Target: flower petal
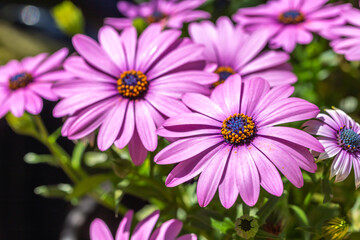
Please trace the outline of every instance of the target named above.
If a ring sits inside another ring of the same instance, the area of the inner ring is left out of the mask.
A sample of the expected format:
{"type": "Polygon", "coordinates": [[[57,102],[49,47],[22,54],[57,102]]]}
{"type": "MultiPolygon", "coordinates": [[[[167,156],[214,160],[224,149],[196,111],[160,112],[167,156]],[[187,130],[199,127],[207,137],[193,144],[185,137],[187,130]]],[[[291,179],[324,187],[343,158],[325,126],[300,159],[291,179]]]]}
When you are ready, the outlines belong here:
{"type": "Polygon", "coordinates": [[[109,229],[105,223],[104,222],[104,221],[98,218],[97,218],[91,223],[90,228],[90,239],[93,240],[113,240],[113,237],[109,229]]]}
{"type": "Polygon", "coordinates": [[[118,228],[116,234],[115,240],[129,240],[130,235],[130,231],[133,215],[133,210],[129,210],[125,215],[120,223],[118,228]]]}
{"type": "Polygon", "coordinates": [[[223,146],[219,151],[217,151],[209,161],[211,161],[203,171],[200,176],[198,181],[197,188],[197,194],[199,205],[202,207],[206,207],[210,202],[214,196],[219,185],[221,178],[223,174],[226,163],[227,163],[231,148],[227,146],[223,146]]]}
{"type": "Polygon", "coordinates": [[[72,38],[74,48],[75,48],[80,55],[85,58],[88,62],[96,67],[101,70],[115,77],[116,77],[120,76],[121,72],[119,68],[112,62],[107,54],[98,44],[98,43],[89,37],[84,35],[78,34],[72,38]]]}
{"type": "Polygon", "coordinates": [[[171,144],[163,149],[154,157],[154,161],[158,164],[171,164],[180,162],[191,158],[203,152],[213,148],[223,142],[223,138],[219,136],[198,136],[200,137],[195,137],[188,139],[179,140],[171,144]]]}
{"type": "Polygon", "coordinates": [[[241,197],[245,203],[249,206],[254,206],[258,199],[260,191],[260,182],[259,173],[257,169],[253,159],[249,152],[249,151],[245,145],[242,145],[239,149],[236,154],[237,158],[236,164],[235,169],[236,167],[236,184],[241,197]]]}
{"type": "Polygon", "coordinates": [[[135,115],[136,127],[138,131],[139,136],[145,148],[149,151],[153,151],[156,149],[157,145],[157,137],[155,124],[153,120],[149,110],[144,100],[140,100],[135,102],[135,115]]]}
{"type": "Polygon", "coordinates": [[[112,108],[107,114],[99,130],[97,141],[98,141],[98,146],[101,151],[105,151],[106,150],[113,144],[119,133],[123,123],[126,109],[128,104],[128,100],[127,99],[123,99],[120,101],[116,102],[112,108]]]}
{"type": "Polygon", "coordinates": [[[160,214],[159,211],[155,211],[147,217],[138,223],[135,228],[132,235],[131,240],[142,240],[149,239],[151,233],[158,219],[160,214]]]}
{"type": "Polygon", "coordinates": [[[129,153],[131,158],[133,162],[136,166],[140,166],[145,160],[147,156],[148,151],[147,150],[143,145],[143,144],[138,134],[138,132],[135,128],[134,133],[128,145],[129,153]]]}

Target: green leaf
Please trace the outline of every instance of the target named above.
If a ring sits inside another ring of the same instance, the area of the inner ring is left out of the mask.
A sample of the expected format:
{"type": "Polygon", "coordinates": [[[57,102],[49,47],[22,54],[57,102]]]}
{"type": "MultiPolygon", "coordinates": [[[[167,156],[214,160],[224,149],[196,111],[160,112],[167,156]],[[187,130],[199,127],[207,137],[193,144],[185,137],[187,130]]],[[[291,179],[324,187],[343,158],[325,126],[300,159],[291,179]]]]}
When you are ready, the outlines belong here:
{"type": "Polygon", "coordinates": [[[256,235],[256,238],[265,239],[281,239],[281,237],[277,236],[267,232],[260,229],[259,229],[256,235]]]}
{"type": "Polygon", "coordinates": [[[49,185],[39,186],[34,189],[35,194],[48,198],[61,198],[63,199],[67,197],[73,190],[72,186],[68,184],[60,184],[56,185],[49,185]]]}
{"type": "Polygon", "coordinates": [[[213,218],[210,218],[211,224],[212,227],[217,230],[224,234],[225,234],[230,230],[234,230],[235,226],[233,222],[228,218],[224,218],[224,220],[222,221],[217,220],[213,218]]]}
{"type": "Polygon", "coordinates": [[[6,117],[5,117],[9,125],[15,133],[22,135],[26,135],[35,137],[36,138],[37,138],[39,134],[33,121],[31,115],[25,112],[20,118],[17,118],[10,113],[7,114],[6,117]]]}
{"type": "Polygon", "coordinates": [[[290,207],[295,213],[299,221],[300,221],[302,225],[307,226],[309,225],[309,223],[306,213],[299,207],[294,205],[290,205],[290,207]]]}
{"type": "Polygon", "coordinates": [[[74,186],[74,188],[72,192],[67,198],[69,199],[74,198],[78,198],[88,193],[97,187],[102,183],[111,178],[112,177],[108,174],[96,174],[98,175],[93,175],[86,178],[74,186]]]}
{"type": "Polygon", "coordinates": [[[277,203],[278,202],[280,198],[279,197],[271,196],[270,196],[267,202],[261,207],[257,213],[257,215],[259,219],[259,225],[260,225],[264,224],[267,218],[275,208],[277,203]]]}
{"type": "Polygon", "coordinates": [[[102,152],[86,152],[84,155],[84,161],[87,166],[92,167],[98,166],[103,164],[108,160],[108,156],[106,153],[102,152]]]}
{"type": "Polygon", "coordinates": [[[159,190],[156,189],[149,185],[142,185],[135,183],[135,181],[131,183],[131,184],[124,188],[121,189],[128,194],[132,195],[144,200],[148,200],[151,198],[156,198],[159,200],[167,202],[168,201],[159,190]]]}
{"type": "Polygon", "coordinates": [[[52,166],[58,166],[56,159],[51,155],[45,154],[27,153],[24,157],[24,161],[29,164],[35,164],[44,163],[48,164],[52,166]]]}
{"type": "Polygon", "coordinates": [[[323,180],[322,178],[322,189],[324,196],[323,204],[324,203],[330,202],[333,197],[333,195],[330,182],[328,178],[324,178],[323,180]]]}

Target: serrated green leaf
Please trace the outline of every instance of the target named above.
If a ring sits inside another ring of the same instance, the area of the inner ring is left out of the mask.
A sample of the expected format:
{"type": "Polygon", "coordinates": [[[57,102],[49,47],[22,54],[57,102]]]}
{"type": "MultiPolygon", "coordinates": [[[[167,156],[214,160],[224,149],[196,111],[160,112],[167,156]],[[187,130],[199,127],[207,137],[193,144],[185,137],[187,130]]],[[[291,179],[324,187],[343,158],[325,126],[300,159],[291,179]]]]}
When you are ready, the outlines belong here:
{"type": "Polygon", "coordinates": [[[51,155],[45,154],[27,153],[24,157],[24,161],[29,164],[34,164],[45,163],[54,166],[58,166],[56,159],[51,155]]]}
{"type": "Polygon", "coordinates": [[[55,185],[49,185],[39,186],[34,189],[35,194],[48,198],[66,198],[73,190],[72,186],[68,184],[59,184],[55,185]]]}

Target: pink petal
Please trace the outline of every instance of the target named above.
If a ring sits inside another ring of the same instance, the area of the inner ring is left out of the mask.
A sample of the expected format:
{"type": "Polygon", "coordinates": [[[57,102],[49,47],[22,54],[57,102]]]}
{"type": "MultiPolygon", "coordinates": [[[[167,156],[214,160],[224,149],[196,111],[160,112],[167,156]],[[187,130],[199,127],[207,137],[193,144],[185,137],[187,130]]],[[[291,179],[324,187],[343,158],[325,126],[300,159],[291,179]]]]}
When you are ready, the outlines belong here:
{"type": "Polygon", "coordinates": [[[150,112],[147,107],[144,100],[140,100],[135,102],[135,113],[136,127],[138,131],[139,136],[145,148],[149,151],[153,151],[156,149],[157,145],[157,137],[155,124],[150,113],[150,112]]]}
{"type": "MultiPolygon", "coordinates": [[[[170,130],[174,128],[175,129],[179,129],[180,127],[180,130],[186,129],[188,131],[202,128],[204,126],[220,127],[222,126],[222,122],[215,120],[200,114],[196,113],[186,113],[180,115],[176,117],[169,118],[169,119],[165,121],[163,126],[169,129],[170,130]]],[[[221,133],[220,129],[219,130],[221,133]]]]}
{"type": "Polygon", "coordinates": [[[183,113],[190,112],[183,103],[179,100],[161,94],[157,94],[154,92],[149,91],[144,98],[160,112],[169,117],[176,116],[183,113]]]}
{"type": "Polygon", "coordinates": [[[223,138],[218,136],[198,136],[200,137],[195,137],[188,139],[179,140],[171,144],[163,149],[154,157],[154,161],[158,164],[171,164],[176,163],[187,160],[205,151],[212,149],[218,145],[223,142],[223,138]]]}
{"type": "Polygon", "coordinates": [[[255,148],[251,146],[247,147],[250,154],[254,162],[259,173],[260,181],[260,185],[268,192],[273,195],[277,196],[281,196],[283,192],[283,183],[280,175],[278,171],[274,165],[270,162],[268,158],[266,158],[262,153],[255,148]]]}
{"type": "Polygon", "coordinates": [[[43,102],[41,98],[30,90],[24,92],[25,94],[25,109],[30,113],[36,115],[40,113],[42,109],[43,105],[43,102]]]}
{"type": "Polygon", "coordinates": [[[228,116],[225,115],[220,107],[207,97],[203,95],[195,93],[188,93],[183,96],[182,101],[191,109],[202,114],[218,120],[221,121],[225,120],[228,116]]]}
{"type": "Polygon", "coordinates": [[[78,56],[72,56],[67,59],[64,64],[64,68],[68,71],[76,76],[86,80],[112,83],[116,84],[116,78],[111,77],[94,69],[87,64],[84,60],[84,59],[78,56]]]}
{"type": "Polygon", "coordinates": [[[10,96],[10,100],[9,98],[10,104],[10,109],[13,115],[18,118],[22,116],[24,114],[25,106],[25,93],[24,89],[18,89],[14,91],[13,92],[10,96]]]}
{"type": "Polygon", "coordinates": [[[172,219],[165,222],[157,229],[154,232],[151,236],[149,240],[175,240],[176,237],[180,232],[182,228],[182,222],[176,219],[172,219]]]}
{"type": "Polygon", "coordinates": [[[72,38],[74,48],[76,49],[79,54],[83,57],[90,63],[95,66],[99,69],[115,77],[116,77],[120,76],[121,72],[119,68],[112,62],[107,54],[98,44],[98,43],[89,37],[85,36],[86,35],[77,34],[72,38]]]}
{"type": "Polygon", "coordinates": [[[260,55],[241,69],[239,73],[242,75],[250,74],[251,73],[265,69],[266,69],[280,65],[284,63],[289,59],[289,55],[283,52],[277,51],[267,51],[260,55]]]}
{"type": "Polygon", "coordinates": [[[133,232],[133,234],[131,240],[142,240],[149,239],[151,232],[153,229],[158,219],[160,214],[159,211],[156,211],[138,223],[135,228],[133,232]]]}
{"type": "Polygon", "coordinates": [[[122,72],[127,70],[126,59],[124,50],[122,46],[122,41],[119,35],[112,27],[104,26],[99,31],[99,41],[102,47],[113,62],[122,72]]]}
{"type": "Polygon", "coordinates": [[[271,127],[263,128],[259,129],[257,133],[258,135],[267,136],[283,139],[305,147],[313,150],[319,152],[323,152],[324,148],[318,140],[309,134],[301,130],[289,127],[284,127],[279,126],[275,127],[271,127]]]}
{"type": "Polygon", "coordinates": [[[289,98],[285,99],[282,99],[276,102],[269,106],[263,111],[259,115],[258,120],[259,122],[257,126],[260,127],[268,125],[273,125],[285,123],[290,122],[305,120],[310,118],[314,118],[320,111],[317,106],[306,101],[302,99],[294,98],[289,98]]]}
{"type": "Polygon", "coordinates": [[[238,159],[237,154],[238,148],[233,148],[230,155],[224,170],[222,178],[219,184],[219,197],[222,204],[227,209],[233,206],[239,194],[239,192],[236,186],[236,174],[237,176],[236,167],[236,162],[238,159]]]}
{"type": "Polygon", "coordinates": [[[113,237],[109,229],[105,223],[104,222],[104,221],[98,218],[97,218],[91,223],[90,228],[90,239],[93,240],[113,240],[113,237]]]}
{"type": "Polygon", "coordinates": [[[21,62],[22,65],[24,69],[25,70],[32,73],[35,69],[35,68],[39,66],[40,63],[44,61],[44,59],[49,55],[46,53],[41,53],[33,57],[25,57],[21,62]]]}
{"type": "Polygon", "coordinates": [[[260,183],[259,174],[251,155],[250,155],[249,151],[246,146],[242,146],[236,154],[237,159],[235,168],[236,174],[236,184],[241,197],[245,203],[249,206],[254,206],[258,200],[260,189],[260,183]]]}
{"type": "Polygon", "coordinates": [[[101,151],[105,151],[106,150],[113,144],[119,133],[124,119],[126,109],[128,104],[128,100],[126,99],[122,99],[122,100],[115,103],[107,114],[101,126],[99,131],[97,141],[98,139],[98,146],[101,151]]]}
{"type": "Polygon", "coordinates": [[[128,145],[129,153],[131,158],[133,162],[136,166],[140,166],[145,160],[147,156],[148,151],[147,150],[143,145],[141,140],[136,129],[135,128],[134,133],[128,145]]]}
{"type": "MultiPolygon", "coordinates": [[[[226,112],[225,108],[229,110],[230,114],[235,114],[240,113],[241,106],[240,108],[240,106],[242,94],[242,82],[241,77],[239,74],[235,74],[231,76],[225,81],[225,82],[222,87],[223,91],[224,100],[226,107],[221,105],[223,110],[224,110],[225,114],[226,112]]],[[[230,115],[225,115],[226,117],[219,120],[225,120],[230,115]]]]}
{"type": "Polygon", "coordinates": [[[133,101],[129,101],[128,106],[126,111],[126,115],[124,118],[124,123],[120,133],[120,137],[115,142],[115,146],[119,148],[120,149],[124,148],[129,142],[132,137],[133,137],[135,126],[134,106],[134,102],[133,101]]]}
{"type": "Polygon", "coordinates": [[[268,82],[261,78],[253,78],[255,79],[251,79],[244,84],[244,88],[243,90],[244,96],[242,99],[241,103],[240,112],[246,115],[251,116],[252,116],[254,110],[261,99],[269,92],[270,88],[268,82]]]}
{"type": "Polygon", "coordinates": [[[159,35],[155,37],[157,38],[152,39],[148,42],[142,42],[143,46],[142,52],[138,51],[137,60],[137,64],[138,68],[145,72],[149,70],[149,68],[160,57],[171,45],[175,43],[176,40],[180,37],[181,33],[180,31],[174,30],[168,30],[158,34],[159,35]]]}
{"type": "Polygon", "coordinates": [[[44,61],[36,68],[34,72],[32,72],[33,76],[37,76],[47,72],[51,70],[57,69],[57,68],[61,67],[63,61],[68,54],[68,49],[66,48],[62,48],[53,54],[44,61]]]}
{"type": "Polygon", "coordinates": [[[229,152],[231,148],[223,145],[223,148],[216,152],[213,156],[209,161],[211,161],[203,171],[200,176],[198,181],[197,188],[197,194],[199,205],[202,207],[206,207],[210,202],[214,196],[218,187],[224,171],[225,166],[228,160],[229,152]]]}
{"type": "Polygon", "coordinates": [[[220,145],[207,153],[204,157],[200,156],[196,159],[192,159],[186,160],[177,164],[169,174],[167,178],[165,183],[167,187],[174,187],[187,181],[195,177],[201,173],[208,165],[213,156],[224,146],[220,145]]]}
{"type": "Polygon", "coordinates": [[[252,142],[255,147],[262,152],[262,154],[270,160],[284,175],[292,184],[298,188],[302,187],[304,182],[301,171],[296,161],[292,159],[290,155],[284,151],[279,147],[273,143],[273,141],[267,139],[260,136],[257,136],[252,142]]]}
{"type": "Polygon", "coordinates": [[[124,29],[121,35],[121,38],[122,42],[125,52],[127,60],[127,65],[129,70],[134,70],[135,64],[136,49],[137,43],[137,32],[135,28],[134,27],[131,27],[124,29]]]}
{"type": "Polygon", "coordinates": [[[203,46],[196,44],[187,44],[186,46],[180,47],[177,48],[168,54],[163,58],[157,62],[157,63],[147,74],[147,75],[149,79],[153,79],[160,76],[165,73],[170,71],[187,63],[193,61],[198,60],[198,57],[202,55],[203,50],[203,46]]]}
{"type": "Polygon", "coordinates": [[[55,101],[58,100],[58,97],[52,90],[53,83],[49,82],[35,82],[33,83],[28,85],[27,87],[42,97],[46,99],[51,101],[55,101]]]}
{"type": "Polygon", "coordinates": [[[120,223],[118,228],[116,234],[115,240],[129,240],[131,224],[133,216],[133,210],[129,210],[125,215],[120,223]]]}

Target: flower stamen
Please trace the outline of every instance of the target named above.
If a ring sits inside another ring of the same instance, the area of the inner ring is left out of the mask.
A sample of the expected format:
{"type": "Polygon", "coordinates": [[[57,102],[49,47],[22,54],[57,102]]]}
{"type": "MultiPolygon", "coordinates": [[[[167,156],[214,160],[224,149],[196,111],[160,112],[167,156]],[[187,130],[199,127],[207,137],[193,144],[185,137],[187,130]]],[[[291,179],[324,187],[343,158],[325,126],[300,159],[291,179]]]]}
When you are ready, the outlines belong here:
{"type": "Polygon", "coordinates": [[[20,88],[22,88],[26,86],[31,82],[33,81],[33,77],[29,73],[25,72],[23,72],[15,75],[9,79],[9,88],[12,90],[16,90],[20,88]]]}
{"type": "Polygon", "coordinates": [[[211,85],[214,87],[214,88],[223,83],[224,83],[227,78],[232,75],[236,73],[231,67],[221,66],[222,67],[218,67],[215,72],[216,73],[219,75],[219,80],[216,82],[211,85]]]}
{"type": "Polygon", "coordinates": [[[144,75],[141,71],[129,70],[131,71],[126,71],[122,73],[120,77],[117,81],[117,89],[121,95],[125,98],[134,99],[142,97],[146,92],[148,88],[148,83],[146,75],[144,75]]]}
{"type": "Polygon", "coordinates": [[[284,12],[279,15],[278,20],[283,23],[286,24],[297,24],[302,22],[305,21],[305,17],[304,14],[297,10],[291,10],[284,12]]]}
{"type": "Polygon", "coordinates": [[[349,128],[347,128],[344,126],[337,131],[338,144],[345,150],[349,152],[351,152],[360,151],[360,135],[355,132],[351,127],[349,128]]]}
{"type": "Polygon", "coordinates": [[[154,12],[150,15],[145,18],[145,19],[149,24],[159,22],[167,18],[167,17],[168,16],[163,13],[159,11],[156,11],[154,12]]]}
{"type": "Polygon", "coordinates": [[[255,135],[257,130],[256,129],[255,123],[253,122],[252,117],[250,117],[241,113],[237,113],[239,114],[234,114],[223,121],[221,132],[226,142],[230,144],[236,145],[248,144],[255,135]]]}

